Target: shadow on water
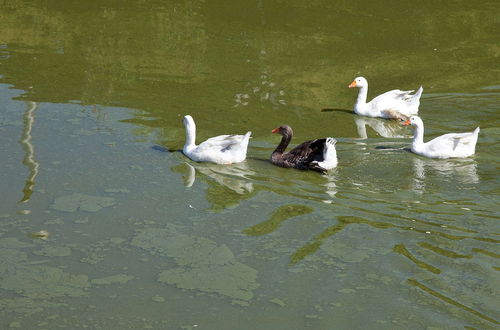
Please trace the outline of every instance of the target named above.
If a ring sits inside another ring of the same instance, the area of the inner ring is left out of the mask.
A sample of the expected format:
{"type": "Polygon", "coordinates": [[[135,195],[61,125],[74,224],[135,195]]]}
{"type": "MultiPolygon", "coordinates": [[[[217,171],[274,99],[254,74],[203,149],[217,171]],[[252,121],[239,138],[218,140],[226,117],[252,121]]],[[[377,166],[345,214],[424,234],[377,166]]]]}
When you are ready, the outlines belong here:
{"type": "Polygon", "coordinates": [[[350,114],[354,114],[352,110],[347,109],[335,108],[323,108],[322,107],[321,112],[342,112],[350,114]]]}

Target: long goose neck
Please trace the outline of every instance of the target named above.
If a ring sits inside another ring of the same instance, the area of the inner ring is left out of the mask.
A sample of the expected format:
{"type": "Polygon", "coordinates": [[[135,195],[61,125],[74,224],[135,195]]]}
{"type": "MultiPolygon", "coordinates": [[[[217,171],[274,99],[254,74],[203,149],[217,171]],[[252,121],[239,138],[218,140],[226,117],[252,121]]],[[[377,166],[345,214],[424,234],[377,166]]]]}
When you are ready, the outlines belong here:
{"type": "Polygon", "coordinates": [[[186,139],[185,144],[183,150],[187,151],[197,146],[195,145],[196,133],[196,127],[193,123],[193,125],[187,125],[185,126],[186,134],[186,139]]]}
{"type": "Polygon", "coordinates": [[[284,152],[291,140],[292,136],[291,134],[284,134],[279,144],[276,148],[273,153],[273,155],[278,154],[283,154],[284,152]]]}
{"type": "Polygon", "coordinates": [[[367,84],[361,87],[360,88],[357,99],[357,103],[360,104],[366,104],[368,88],[368,86],[367,84]]]}
{"type": "Polygon", "coordinates": [[[357,100],[355,106],[355,111],[357,112],[361,112],[366,105],[368,88],[368,85],[365,85],[359,88],[359,90],[357,100]]]}
{"type": "Polygon", "coordinates": [[[423,137],[424,135],[424,128],[423,124],[420,123],[415,126],[415,127],[413,139],[413,144],[416,145],[423,145],[424,143],[423,137]]]}

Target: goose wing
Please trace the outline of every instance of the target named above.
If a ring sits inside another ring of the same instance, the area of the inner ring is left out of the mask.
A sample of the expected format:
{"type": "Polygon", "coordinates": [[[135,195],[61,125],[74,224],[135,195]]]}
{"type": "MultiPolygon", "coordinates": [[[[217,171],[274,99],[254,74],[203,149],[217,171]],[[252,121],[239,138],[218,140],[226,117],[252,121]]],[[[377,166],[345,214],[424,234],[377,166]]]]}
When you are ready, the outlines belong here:
{"type": "Polygon", "coordinates": [[[378,101],[383,100],[391,99],[396,100],[406,100],[411,99],[414,95],[410,94],[414,92],[414,90],[404,91],[397,89],[396,90],[392,90],[379,95],[372,100],[372,102],[376,100],[378,101]]]}
{"type": "Polygon", "coordinates": [[[457,133],[452,137],[454,145],[453,144],[453,149],[456,149],[457,146],[461,144],[466,145],[475,144],[477,139],[477,137],[476,132],[469,132],[465,133],[457,133]]]}
{"type": "Polygon", "coordinates": [[[477,135],[476,132],[467,132],[465,133],[450,133],[439,136],[435,138],[427,143],[428,149],[437,152],[444,150],[456,150],[458,146],[464,145],[462,146],[474,144],[477,139],[477,135]]]}
{"type": "Polygon", "coordinates": [[[284,160],[289,163],[294,164],[307,164],[315,160],[318,156],[322,156],[324,146],[326,139],[316,139],[314,140],[310,140],[303,143],[290,150],[289,152],[283,155],[284,160]]]}
{"type": "Polygon", "coordinates": [[[199,151],[206,150],[218,150],[223,152],[232,148],[237,145],[241,143],[243,139],[243,135],[222,135],[210,138],[198,145],[199,151]]]}

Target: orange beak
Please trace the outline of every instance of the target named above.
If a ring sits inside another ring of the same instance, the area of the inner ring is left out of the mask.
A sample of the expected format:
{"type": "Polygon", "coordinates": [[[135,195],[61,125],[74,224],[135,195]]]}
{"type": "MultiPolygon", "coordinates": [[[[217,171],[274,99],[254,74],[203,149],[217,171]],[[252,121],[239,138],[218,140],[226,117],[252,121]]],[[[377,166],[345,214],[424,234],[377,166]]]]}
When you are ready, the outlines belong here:
{"type": "Polygon", "coordinates": [[[354,80],[351,84],[350,83],[348,87],[351,88],[356,87],[356,81],[354,80]]]}
{"type": "Polygon", "coordinates": [[[407,126],[410,125],[410,120],[407,120],[403,122],[403,125],[407,126]]]}
{"type": "Polygon", "coordinates": [[[278,133],[279,131],[279,127],[274,129],[270,132],[274,133],[278,133]]]}

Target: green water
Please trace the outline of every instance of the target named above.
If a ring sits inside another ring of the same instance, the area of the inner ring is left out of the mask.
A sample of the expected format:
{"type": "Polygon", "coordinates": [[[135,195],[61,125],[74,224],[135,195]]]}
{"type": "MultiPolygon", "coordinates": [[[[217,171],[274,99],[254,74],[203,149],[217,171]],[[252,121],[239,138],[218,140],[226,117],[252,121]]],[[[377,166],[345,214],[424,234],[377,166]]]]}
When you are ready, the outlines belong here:
{"type": "Polygon", "coordinates": [[[0,328],[43,329],[453,329],[494,329],[499,323],[500,191],[498,141],[500,137],[499,1],[437,1],[418,3],[407,1],[272,1],[105,1],[3,1],[0,10],[0,302],[0,328]],[[369,98],[390,89],[424,89],[419,113],[426,124],[426,139],[445,133],[481,129],[475,157],[457,160],[430,160],[407,152],[412,130],[395,122],[356,116],[351,111],[358,91],[346,87],[358,74],[369,78],[369,98]],[[276,168],[267,161],[279,138],[269,132],[285,122],[294,128],[294,141],[330,136],[338,139],[339,166],[328,175],[276,168]],[[178,152],[184,144],[183,115],[191,113],[198,125],[198,142],[217,134],[253,132],[246,162],[229,166],[193,163],[178,152]]]}

